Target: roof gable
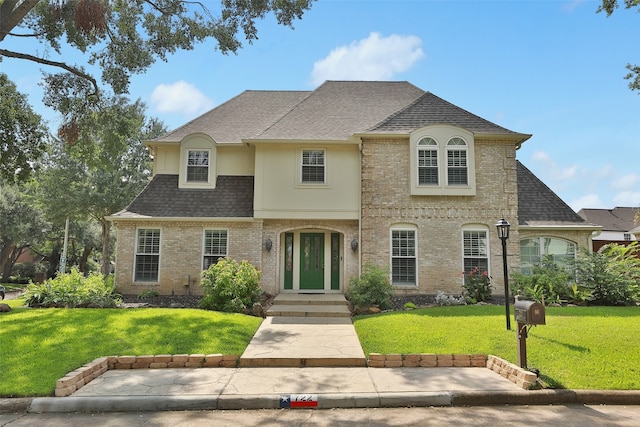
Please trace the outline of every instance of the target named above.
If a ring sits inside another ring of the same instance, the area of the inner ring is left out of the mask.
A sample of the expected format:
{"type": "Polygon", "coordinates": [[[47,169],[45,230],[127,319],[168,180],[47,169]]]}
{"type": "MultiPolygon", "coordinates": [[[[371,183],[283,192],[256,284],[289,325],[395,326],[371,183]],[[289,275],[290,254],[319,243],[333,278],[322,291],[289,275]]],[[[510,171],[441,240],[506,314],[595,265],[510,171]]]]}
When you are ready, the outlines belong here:
{"type": "Polygon", "coordinates": [[[576,213],[546,185],[540,180],[528,169],[517,160],[518,207],[519,225],[581,225],[586,226],[590,225],[580,216],[576,213]]]}
{"type": "Polygon", "coordinates": [[[518,134],[484,119],[450,103],[429,92],[427,92],[414,102],[369,129],[368,132],[393,133],[408,133],[414,130],[428,125],[445,124],[454,125],[468,130],[475,133],[484,133],[514,135],[518,134]]]}

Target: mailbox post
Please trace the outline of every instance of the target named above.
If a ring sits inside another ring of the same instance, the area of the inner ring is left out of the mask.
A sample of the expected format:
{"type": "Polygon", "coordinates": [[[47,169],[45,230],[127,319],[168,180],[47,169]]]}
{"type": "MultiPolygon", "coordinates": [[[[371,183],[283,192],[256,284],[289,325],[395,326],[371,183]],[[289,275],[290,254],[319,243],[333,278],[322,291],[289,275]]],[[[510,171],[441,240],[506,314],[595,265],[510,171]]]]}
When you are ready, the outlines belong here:
{"type": "Polygon", "coordinates": [[[526,339],[528,335],[527,328],[530,325],[542,325],[546,324],[544,305],[533,301],[521,300],[517,296],[514,308],[514,315],[517,325],[518,363],[521,368],[527,369],[527,358],[526,339]]]}

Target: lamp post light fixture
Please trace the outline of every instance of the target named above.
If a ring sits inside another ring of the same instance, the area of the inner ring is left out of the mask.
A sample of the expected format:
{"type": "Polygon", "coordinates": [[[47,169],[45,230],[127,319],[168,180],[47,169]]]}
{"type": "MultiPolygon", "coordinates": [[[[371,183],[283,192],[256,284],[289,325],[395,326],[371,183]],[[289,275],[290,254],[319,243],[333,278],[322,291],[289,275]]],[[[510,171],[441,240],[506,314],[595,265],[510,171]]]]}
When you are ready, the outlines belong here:
{"type": "Polygon", "coordinates": [[[504,274],[504,289],[505,303],[506,325],[507,330],[510,330],[510,320],[509,297],[508,278],[507,263],[507,259],[506,242],[509,237],[509,233],[510,225],[504,218],[501,218],[496,225],[499,238],[501,239],[502,243],[503,270],[504,274]]]}

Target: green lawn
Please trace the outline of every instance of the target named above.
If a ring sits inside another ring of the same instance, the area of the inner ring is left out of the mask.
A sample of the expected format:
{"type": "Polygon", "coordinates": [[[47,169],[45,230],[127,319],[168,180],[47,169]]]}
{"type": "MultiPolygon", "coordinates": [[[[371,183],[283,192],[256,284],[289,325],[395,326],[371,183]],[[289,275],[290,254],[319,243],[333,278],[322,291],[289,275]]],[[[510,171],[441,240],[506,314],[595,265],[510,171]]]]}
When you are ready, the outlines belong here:
{"type": "MultiPolygon", "coordinates": [[[[640,389],[640,307],[552,307],[546,309],[546,325],[536,326],[530,330],[527,342],[528,367],[540,369],[543,381],[553,388],[592,389],[640,389]]],[[[503,306],[458,306],[454,307],[439,307],[358,317],[354,323],[366,354],[373,353],[470,353],[493,354],[517,364],[517,340],[512,316],[512,331],[507,331],[503,306]]]]}
{"type": "Polygon", "coordinates": [[[226,314],[210,311],[190,309],[30,309],[20,308],[22,300],[3,301],[10,304],[15,310],[0,315],[0,396],[31,396],[52,394],[57,380],[69,372],[101,356],[118,355],[188,354],[242,354],[261,322],[260,318],[236,314],[226,314]]]}

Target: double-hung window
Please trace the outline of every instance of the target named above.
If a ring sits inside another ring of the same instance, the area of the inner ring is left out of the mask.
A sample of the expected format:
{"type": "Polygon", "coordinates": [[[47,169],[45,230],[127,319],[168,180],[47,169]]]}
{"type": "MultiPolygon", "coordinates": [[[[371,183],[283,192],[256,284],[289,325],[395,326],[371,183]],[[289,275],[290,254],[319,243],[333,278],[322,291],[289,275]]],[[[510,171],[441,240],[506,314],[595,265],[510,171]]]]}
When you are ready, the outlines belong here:
{"type": "Polygon", "coordinates": [[[391,250],[392,282],[393,285],[417,285],[416,231],[409,229],[391,229],[391,250]]]}
{"type": "Polygon", "coordinates": [[[488,272],[488,238],[486,230],[463,230],[463,244],[464,270],[465,274],[469,274],[472,270],[476,268],[481,272],[488,272]]]}
{"type": "Polygon", "coordinates": [[[449,140],[447,144],[447,185],[468,185],[467,143],[461,138],[456,137],[449,140]]]}
{"type": "Polygon", "coordinates": [[[204,240],[203,269],[207,269],[214,264],[220,259],[226,257],[228,254],[228,235],[227,230],[205,230],[204,240]]]}
{"type": "Polygon", "coordinates": [[[205,183],[209,181],[209,150],[189,150],[187,158],[187,167],[186,182],[203,182],[205,183]]]}
{"type": "Polygon", "coordinates": [[[325,166],[325,150],[302,150],[301,177],[301,183],[324,184],[325,182],[325,177],[326,173],[325,166]]]}
{"type": "Polygon", "coordinates": [[[135,281],[158,282],[159,266],[160,244],[160,229],[137,229],[137,237],[135,259],[135,281]]]}
{"type": "Polygon", "coordinates": [[[417,145],[418,175],[418,185],[438,185],[439,181],[438,158],[438,150],[437,143],[433,138],[425,137],[420,140],[417,145]]]}

